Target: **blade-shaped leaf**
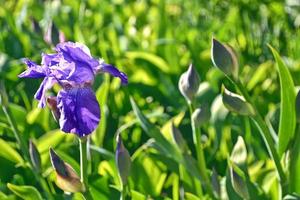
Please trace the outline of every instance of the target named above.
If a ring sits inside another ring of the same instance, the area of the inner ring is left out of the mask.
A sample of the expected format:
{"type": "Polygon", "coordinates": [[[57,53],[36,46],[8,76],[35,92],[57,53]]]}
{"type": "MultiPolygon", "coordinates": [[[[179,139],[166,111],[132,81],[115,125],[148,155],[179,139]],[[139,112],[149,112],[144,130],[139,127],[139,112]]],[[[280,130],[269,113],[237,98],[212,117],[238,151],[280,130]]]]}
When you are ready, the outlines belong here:
{"type": "Polygon", "coordinates": [[[150,123],[150,122],[140,110],[133,99],[132,97],[131,99],[130,99],[133,110],[139,121],[140,122],[143,129],[149,137],[153,138],[156,142],[159,148],[162,149],[163,153],[168,157],[172,158],[173,159],[177,162],[182,164],[192,175],[199,179],[201,179],[201,177],[199,173],[199,171],[196,166],[195,160],[190,155],[186,155],[182,156],[182,155],[177,147],[166,139],[156,126],[150,123]]]}
{"type": "Polygon", "coordinates": [[[278,150],[280,155],[282,155],[286,149],[290,141],[293,137],[295,129],[296,122],[295,105],[295,100],[296,96],[294,88],[294,84],[290,73],[280,56],[276,50],[270,46],[269,47],[272,52],[276,62],[277,69],[279,76],[280,80],[281,96],[281,102],[280,109],[281,107],[280,117],[279,128],[278,132],[279,138],[279,143],[278,150]]]}
{"type": "Polygon", "coordinates": [[[19,163],[20,164],[24,162],[22,158],[17,151],[13,148],[5,141],[1,139],[0,140],[0,145],[1,147],[0,156],[17,164],[19,163]]]}
{"type": "Polygon", "coordinates": [[[11,191],[21,198],[27,200],[42,200],[42,198],[38,190],[32,186],[28,186],[24,185],[25,186],[14,185],[10,183],[8,183],[7,186],[11,191]]]}

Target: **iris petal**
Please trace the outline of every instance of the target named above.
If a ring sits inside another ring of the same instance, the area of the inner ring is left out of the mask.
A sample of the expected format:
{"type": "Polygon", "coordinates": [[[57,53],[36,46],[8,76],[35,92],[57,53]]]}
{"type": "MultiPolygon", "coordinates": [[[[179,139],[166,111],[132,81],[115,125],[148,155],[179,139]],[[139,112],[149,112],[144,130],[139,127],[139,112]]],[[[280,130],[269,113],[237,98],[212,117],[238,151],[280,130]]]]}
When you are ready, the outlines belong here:
{"type": "Polygon", "coordinates": [[[91,88],[89,87],[82,88],[74,88],[67,90],[62,90],[58,93],[57,100],[57,106],[61,114],[60,117],[59,122],[61,130],[67,133],[74,133],[82,137],[91,133],[95,130],[99,123],[100,119],[100,108],[96,98],[91,88]]]}
{"type": "Polygon", "coordinates": [[[128,79],[126,74],[120,71],[114,66],[109,64],[103,63],[101,64],[100,65],[99,72],[105,72],[111,74],[112,76],[120,78],[120,79],[123,85],[124,84],[128,84],[128,79]]]}
{"type": "Polygon", "coordinates": [[[23,59],[23,61],[28,67],[28,69],[22,73],[18,75],[18,77],[23,78],[42,78],[46,76],[46,75],[42,67],[38,65],[34,62],[28,59],[23,59]]]}
{"type": "Polygon", "coordinates": [[[39,88],[35,94],[35,99],[39,100],[39,102],[38,107],[42,108],[45,107],[46,103],[46,93],[49,89],[53,88],[52,87],[56,82],[56,80],[52,77],[45,77],[39,88]]]}

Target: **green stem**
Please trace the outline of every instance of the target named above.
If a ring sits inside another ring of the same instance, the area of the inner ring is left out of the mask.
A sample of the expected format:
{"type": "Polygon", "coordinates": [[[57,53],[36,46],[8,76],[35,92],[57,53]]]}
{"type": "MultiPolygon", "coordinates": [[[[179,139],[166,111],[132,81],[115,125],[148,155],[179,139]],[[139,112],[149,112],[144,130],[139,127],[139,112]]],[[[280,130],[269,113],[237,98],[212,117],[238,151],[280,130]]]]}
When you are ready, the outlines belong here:
{"type": "Polygon", "coordinates": [[[84,195],[87,200],[91,200],[93,199],[90,193],[88,183],[88,168],[87,151],[87,138],[85,137],[83,137],[79,139],[80,151],[80,175],[81,181],[84,185],[85,186],[85,190],[84,195]]]}
{"type": "Polygon", "coordinates": [[[252,105],[255,111],[255,115],[253,116],[252,117],[252,121],[253,120],[260,131],[261,135],[262,136],[270,156],[273,160],[275,164],[275,166],[277,170],[280,183],[281,183],[282,195],[285,195],[288,191],[288,183],[287,179],[280,162],[280,158],[275,148],[275,144],[273,140],[270,132],[266,124],[263,119],[263,118],[259,113],[255,105],[251,99],[249,94],[240,81],[236,81],[235,84],[238,88],[244,97],[246,101],[252,105]]]}
{"type": "Polygon", "coordinates": [[[196,150],[198,166],[200,171],[200,173],[203,179],[205,187],[206,188],[208,193],[213,197],[213,191],[211,183],[207,173],[205,157],[204,156],[203,150],[201,142],[201,131],[199,126],[197,126],[192,118],[192,115],[194,111],[193,107],[191,103],[189,103],[189,107],[191,118],[191,123],[193,136],[193,140],[196,150]]]}
{"type": "Polygon", "coordinates": [[[28,148],[25,141],[24,140],[21,136],[17,128],[17,125],[9,108],[10,107],[2,106],[2,109],[10,125],[14,135],[17,141],[19,148],[24,156],[25,160],[29,163],[35,178],[40,184],[40,185],[46,193],[47,198],[52,200],[53,198],[47,183],[41,175],[35,170],[34,169],[33,164],[30,158],[28,148]]]}
{"type": "Polygon", "coordinates": [[[299,168],[298,168],[300,160],[300,125],[298,122],[297,125],[295,136],[295,139],[291,148],[290,153],[289,173],[290,191],[293,192],[299,193],[300,191],[300,185],[299,168]]]}

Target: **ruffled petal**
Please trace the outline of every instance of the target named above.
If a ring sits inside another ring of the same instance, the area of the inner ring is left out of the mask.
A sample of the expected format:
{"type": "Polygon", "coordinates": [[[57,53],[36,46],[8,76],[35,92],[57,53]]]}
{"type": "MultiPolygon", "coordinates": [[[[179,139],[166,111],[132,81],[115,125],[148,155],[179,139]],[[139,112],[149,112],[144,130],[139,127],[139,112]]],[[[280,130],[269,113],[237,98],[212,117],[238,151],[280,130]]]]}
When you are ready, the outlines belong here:
{"type": "Polygon", "coordinates": [[[34,62],[28,59],[23,59],[23,63],[27,65],[28,66],[27,70],[26,70],[17,76],[20,78],[42,78],[46,76],[44,69],[40,66],[38,65],[34,62]]]}
{"type": "Polygon", "coordinates": [[[39,100],[39,102],[38,107],[42,108],[45,107],[46,103],[46,92],[50,89],[51,89],[54,84],[56,83],[56,79],[52,77],[45,77],[39,88],[35,94],[35,96],[34,94],[35,99],[39,100]]]}
{"type": "Polygon", "coordinates": [[[63,56],[60,62],[56,69],[59,74],[56,73],[56,78],[60,73],[60,79],[74,82],[80,84],[87,82],[93,82],[95,73],[94,72],[94,68],[99,65],[99,62],[91,56],[89,49],[85,45],[77,43],[69,42],[64,42],[66,43],[61,43],[56,46],[56,51],[63,56]]]}
{"type": "Polygon", "coordinates": [[[114,66],[109,64],[103,63],[101,63],[98,70],[98,73],[105,72],[111,74],[112,76],[120,78],[122,84],[128,84],[128,78],[126,74],[120,71],[114,66]]]}
{"type": "Polygon", "coordinates": [[[58,93],[57,100],[57,107],[60,112],[60,117],[59,122],[61,130],[67,133],[74,133],[82,137],[91,133],[95,130],[99,123],[100,119],[100,108],[96,98],[91,88],[89,86],[84,88],[74,88],[67,90],[62,90],[58,93]]]}

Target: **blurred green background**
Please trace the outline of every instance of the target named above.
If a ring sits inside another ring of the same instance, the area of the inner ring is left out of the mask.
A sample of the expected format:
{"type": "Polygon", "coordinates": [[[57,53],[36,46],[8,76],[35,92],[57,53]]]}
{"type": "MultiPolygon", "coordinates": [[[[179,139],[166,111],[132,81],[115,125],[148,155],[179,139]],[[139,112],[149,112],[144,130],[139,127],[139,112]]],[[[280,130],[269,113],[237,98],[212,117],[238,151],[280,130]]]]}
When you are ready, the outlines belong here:
{"type": "MultiPolygon", "coordinates": [[[[115,150],[115,133],[121,131],[125,145],[132,156],[134,169],[130,181],[131,187],[138,195],[151,197],[155,199],[179,199],[174,187],[176,175],[164,155],[152,150],[151,146],[144,145],[149,138],[140,127],[130,105],[129,96],[132,96],[146,116],[168,137],[171,119],[176,117],[177,124],[187,142],[192,145],[192,136],[186,102],[178,90],[178,79],[191,62],[200,74],[202,84],[197,102],[212,109],[211,120],[202,126],[202,137],[208,168],[216,170],[221,184],[227,173],[227,159],[239,135],[244,136],[247,145],[250,180],[257,182],[266,194],[265,199],[276,199],[277,183],[274,176],[273,166],[270,162],[266,149],[256,128],[248,119],[227,112],[218,98],[222,81],[229,89],[233,87],[219,70],[213,67],[210,57],[211,40],[213,36],[233,46],[239,55],[241,77],[256,104],[271,126],[277,131],[279,114],[280,86],[272,56],[267,44],[271,44],[283,57],[293,77],[295,85],[299,85],[300,75],[300,2],[295,0],[234,0],[230,1],[214,0],[209,1],[159,0],[140,0],[136,1],[116,0],[91,0],[79,1],[69,0],[37,1],[23,0],[0,0],[0,79],[4,82],[8,95],[12,112],[22,135],[27,141],[32,138],[42,155],[43,171],[58,199],[68,198],[53,183],[54,178],[48,154],[48,150],[51,145],[65,161],[71,163],[75,170],[79,171],[79,156],[78,143],[75,136],[61,133],[48,108],[38,110],[37,101],[32,98],[41,80],[20,79],[16,76],[26,69],[20,58],[28,57],[39,63],[42,52],[53,53],[53,48],[59,40],[59,34],[64,36],[66,41],[76,41],[86,44],[94,57],[101,57],[108,63],[113,64],[128,75],[129,86],[121,86],[118,80],[105,75],[97,76],[94,89],[101,106],[102,119],[99,127],[92,136],[93,147],[90,180],[98,199],[115,199],[118,193],[116,188],[120,185],[112,155],[115,150]]],[[[30,170],[20,164],[20,159],[11,158],[0,150],[0,194],[13,199],[17,197],[7,188],[6,183],[38,186],[32,178],[30,170]]],[[[18,152],[15,140],[4,114],[0,110],[0,139],[18,152]]],[[[192,186],[188,191],[191,195],[196,193],[192,186]]],[[[59,88],[55,87],[51,92],[55,94],[59,88]]]]}

